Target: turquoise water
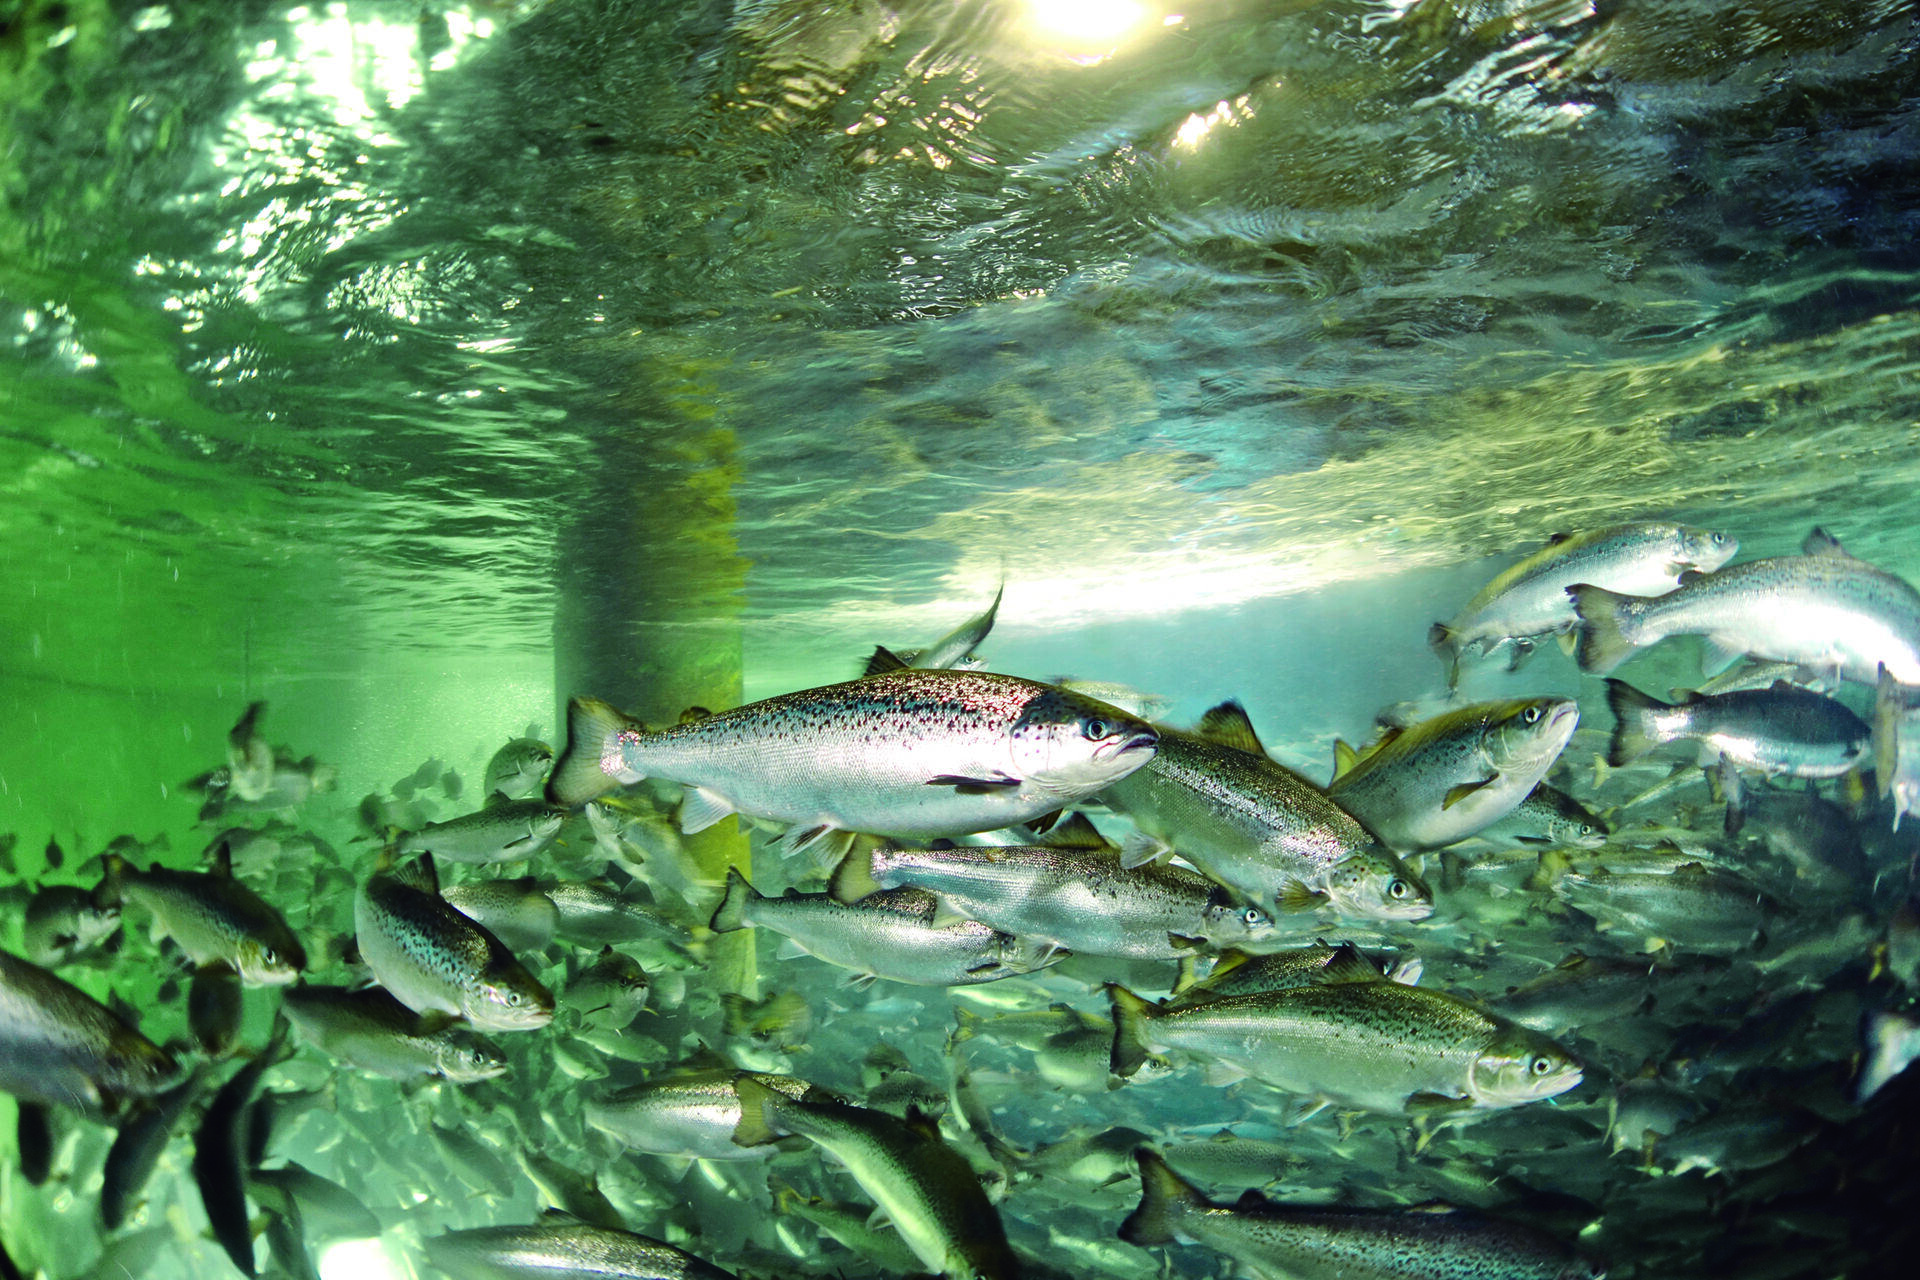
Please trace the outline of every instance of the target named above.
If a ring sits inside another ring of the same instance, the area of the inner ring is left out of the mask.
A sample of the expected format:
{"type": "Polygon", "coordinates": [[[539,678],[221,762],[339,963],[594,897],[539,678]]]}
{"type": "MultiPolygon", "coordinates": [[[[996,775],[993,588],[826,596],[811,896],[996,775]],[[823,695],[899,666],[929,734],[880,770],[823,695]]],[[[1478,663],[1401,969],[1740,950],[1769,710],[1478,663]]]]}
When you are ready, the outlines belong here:
{"type": "MultiPolygon", "coordinates": [[[[987,657],[998,671],[1117,680],[1171,697],[1173,724],[1239,696],[1277,756],[1325,782],[1333,737],[1364,738],[1379,707],[1443,691],[1425,628],[1553,531],[1659,516],[1731,530],[1747,556],[1790,552],[1816,522],[1889,571],[1920,580],[1920,294],[1916,10],[1912,3],[660,4],[112,4],[16,4],[0,20],[0,493],[0,697],[13,714],[0,748],[0,828],[19,834],[19,873],[39,877],[50,837],[67,849],[66,878],[116,834],[165,835],[183,867],[208,841],[183,782],[220,762],[226,729],[250,699],[268,700],[270,737],[336,766],[339,785],[294,816],[363,874],[354,807],[435,755],[476,785],[491,750],[534,723],[552,740],[567,696],[594,692],[652,718],[849,677],[872,644],[921,645],[1006,591],[987,657]]],[[[1624,1157],[1595,1185],[1502,1148],[1487,1163],[1527,1187],[1600,1205],[1594,1245],[1616,1275],[1727,1273],[1697,1248],[1719,1210],[1796,1242],[1775,1274],[1813,1274],[1848,1248],[1776,1206],[1806,1186],[1641,1181],[1624,1157]]],[[[6,1174],[2,1237],[15,1256],[64,1278],[95,1266],[89,1205],[106,1131],[78,1125],[49,1188],[6,1174]]],[[[1577,692],[1586,726],[1566,760],[1580,790],[1609,720],[1596,682],[1550,651],[1516,674],[1474,670],[1467,693],[1577,692]]],[[[169,1228],[151,1274],[222,1274],[200,1231],[181,1140],[150,1223],[169,1228]]],[[[1144,1115],[1120,1093],[1008,1104],[1013,1141],[1144,1115]]],[[[179,1025],[151,947],[132,946],[86,978],[179,1025]]],[[[393,1257],[444,1220],[411,1202],[435,1171],[398,1165],[367,1174],[397,1225],[393,1257]]],[[[867,1051],[875,1023],[839,993],[816,1011],[816,1062],[867,1051]]],[[[712,1254],[779,1249],[765,1201],[728,1202],[712,1254]]],[[[283,866],[262,886],[305,927],[339,933],[338,903],[305,901],[313,867],[283,866]]],[[[1607,1089],[1596,1080],[1553,1116],[1578,1160],[1597,1157],[1607,1089]]],[[[1371,1147],[1361,1200],[1450,1198],[1406,1152],[1389,1179],[1371,1147]]],[[[548,1154],[633,1178],[561,1105],[548,1154]]],[[[947,998],[914,1001],[913,1068],[939,1079],[947,998]]],[[[377,1115],[462,1112],[359,1082],[342,1088],[377,1115]]],[[[1654,691],[1695,678],[1690,653],[1662,653],[1630,671],[1654,691]]],[[[1073,1228],[1108,1243],[1130,1195],[1076,1206],[1073,1228]]],[[[526,1220],[536,1193],[519,1179],[510,1197],[444,1224],[526,1220]]],[[[1070,1263],[1017,1199],[1015,1241],[1059,1268],[1070,1263]]],[[[563,1085],[526,1043],[513,1078],[537,1101],[563,1085]]],[[[1179,1123],[1217,1127],[1230,1116],[1158,1085],[1179,1123]]],[[[1865,925],[1878,938],[1902,854],[1890,849],[1865,925]]],[[[1486,996],[1485,973],[1436,963],[1434,981],[1486,996]]],[[[1854,1028],[1820,1025],[1834,1070],[1855,1050],[1854,1028]]],[[[1842,1163],[1857,1115],[1837,1113],[1824,1152],[1842,1163]]],[[[1085,980],[1037,989],[1094,1008],[1085,980]]],[[[1304,1190],[1335,1180],[1317,1144],[1304,1190]]],[[[273,1001],[249,1005],[258,1044],[273,1001]]]]}

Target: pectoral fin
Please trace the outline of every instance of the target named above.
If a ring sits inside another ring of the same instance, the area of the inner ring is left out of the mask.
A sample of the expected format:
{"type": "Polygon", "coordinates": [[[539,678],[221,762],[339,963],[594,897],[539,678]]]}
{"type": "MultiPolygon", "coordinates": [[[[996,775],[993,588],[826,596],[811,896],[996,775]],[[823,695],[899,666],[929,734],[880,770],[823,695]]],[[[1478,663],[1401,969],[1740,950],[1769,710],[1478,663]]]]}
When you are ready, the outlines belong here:
{"type": "Polygon", "coordinates": [[[927,780],[926,786],[950,786],[960,795],[977,795],[1000,794],[1011,788],[1016,788],[1021,784],[1019,779],[1002,774],[981,778],[952,775],[939,775],[927,780]]]}
{"type": "Polygon", "coordinates": [[[685,793],[679,811],[679,823],[682,834],[692,834],[707,829],[735,811],[733,804],[718,794],[700,787],[690,787],[685,793]]]}
{"type": "Polygon", "coordinates": [[[1500,775],[1496,774],[1479,781],[1459,784],[1448,790],[1442,804],[1442,810],[1451,809],[1454,805],[1499,780],[1500,775]]]}
{"type": "Polygon", "coordinates": [[[1703,674],[1709,677],[1721,673],[1746,656],[1745,650],[1728,646],[1710,638],[1704,642],[1701,663],[1703,674]]]}
{"type": "Polygon", "coordinates": [[[1281,910],[1291,912],[1310,910],[1322,904],[1325,900],[1324,894],[1311,888],[1299,879],[1290,877],[1282,880],[1276,892],[1276,901],[1281,910]]]}
{"type": "Polygon", "coordinates": [[[955,907],[945,896],[936,896],[934,909],[927,927],[934,929],[950,928],[969,923],[973,918],[955,907]]]}
{"type": "Polygon", "coordinates": [[[1137,830],[1125,837],[1121,852],[1121,867],[1126,870],[1131,870],[1163,858],[1172,852],[1171,845],[1137,830]]]}

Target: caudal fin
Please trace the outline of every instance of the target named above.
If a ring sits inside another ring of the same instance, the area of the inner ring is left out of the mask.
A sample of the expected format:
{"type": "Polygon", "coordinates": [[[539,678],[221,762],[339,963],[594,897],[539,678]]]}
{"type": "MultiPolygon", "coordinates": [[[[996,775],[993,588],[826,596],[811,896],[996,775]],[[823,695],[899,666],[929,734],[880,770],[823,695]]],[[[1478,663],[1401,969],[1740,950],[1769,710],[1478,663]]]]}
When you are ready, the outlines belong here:
{"type": "Polygon", "coordinates": [[[1198,1190],[1174,1173],[1155,1152],[1141,1147],[1134,1153],[1142,1178],[1142,1197],[1139,1205],[1121,1224],[1118,1235],[1125,1241],[1142,1246],[1172,1243],[1176,1237],[1176,1223],[1183,1212],[1206,1207],[1209,1202],[1198,1190]]]}
{"type": "Polygon", "coordinates": [[[609,774],[603,765],[611,739],[618,733],[641,729],[640,725],[605,702],[593,698],[574,697],[568,705],[568,736],[566,746],[556,761],[546,789],[549,802],[574,808],[628,783],[639,781],[644,775],[628,770],[619,775],[609,774]]]}
{"type": "Polygon", "coordinates": [[[1158,1007],[1118,984],[1110,983],[1104,987],[1112,1002],[1112,1020],[1114,1024],[1114,1037],[1110,1060],[1110,1069],[1116,1076],[1131,1077],[1144,1064],[1150,1052],[1145,1031],[1147,1022],[1162,1015],[1158,1007]]]}
{"type": "Polygon", "coordinates": [[[732,932],[747,927],[746,910],[749,904],[764,897],[741,874],[737,868],[729,868],[724,895],[713,913],[709,927],[714,934],[732,932]]]}
{"type": "Polygon", "coordinates": [[[1658,727],[1658,713],[1672,709],[1670,705],[1651,696],[1620,680],[1611,678],[1605,681],[1609,708],[1615,719],[1608,755],[1608,765],[1618,768],[1646,754],[1667,740],[1658,727]]]}
{"type": "Polygon", "coordinates": [[[1623,616],[1635,603],[1638,598],[1613,592],[1587,584],[1566,587],[1580,621],[1576,660],[1583,670],[1600,674],[1607,674],[1628,658],[1636,646],[1623,629],[1623,616]]]}
{"type": "Polygon", "coordinates": [[[778,1108],[783,1096],[750,1075],[742,1073],[735,1079],[735,1091],[741,1105],[741,1115],[733,1134],[733,1140],[738,1146],[753,1147],[769,1144],[784,1136],[785,1131],[777,1127],[778,1108]]]}

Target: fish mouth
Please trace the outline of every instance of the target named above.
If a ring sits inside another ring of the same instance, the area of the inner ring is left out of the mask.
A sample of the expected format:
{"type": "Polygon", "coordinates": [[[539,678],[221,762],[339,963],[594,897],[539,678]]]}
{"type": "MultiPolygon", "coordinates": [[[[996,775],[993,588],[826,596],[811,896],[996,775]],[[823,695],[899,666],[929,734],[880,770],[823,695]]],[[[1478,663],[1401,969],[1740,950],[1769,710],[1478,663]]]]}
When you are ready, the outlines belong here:
{"type": "Polygon", "coordinates": [[[1142,752],[1151,752],[1158,749],[1158,732],[1149,728],[1143,731],[1100,744],[1094,751],[1094,758],[1105,764],[1128,760],[1142,752]]]}

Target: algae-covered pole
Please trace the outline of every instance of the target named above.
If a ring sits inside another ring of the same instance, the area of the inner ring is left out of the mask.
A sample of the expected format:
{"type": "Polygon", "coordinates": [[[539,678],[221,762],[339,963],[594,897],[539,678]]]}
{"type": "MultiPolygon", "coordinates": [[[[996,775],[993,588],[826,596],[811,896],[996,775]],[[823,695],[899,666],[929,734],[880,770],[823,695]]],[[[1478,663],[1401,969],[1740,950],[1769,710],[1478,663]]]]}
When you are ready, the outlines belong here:
{"type": "MultiPolygon", "coordinates": [[[[554,626],[556,692],[561,704],[576,693],[599,697],[655,725],[672,724],[690,707],[727,709],[742,702],[742,596],[747,568],[734,538],[735,439],[732,430],[706,424],[713,406],[695,393],[668,404],[678,427],[606,433],[596,490],[560,535],[560,572],[554,626]]],[[[730,865],[750,873],[748,840],[734,818],[686,838],[686,848],[707,876],[722,882],[730,865]]],[[[751,931],[712,939],[709,976],[720,990],[754,995],[755,963],[751,931]]]]}

